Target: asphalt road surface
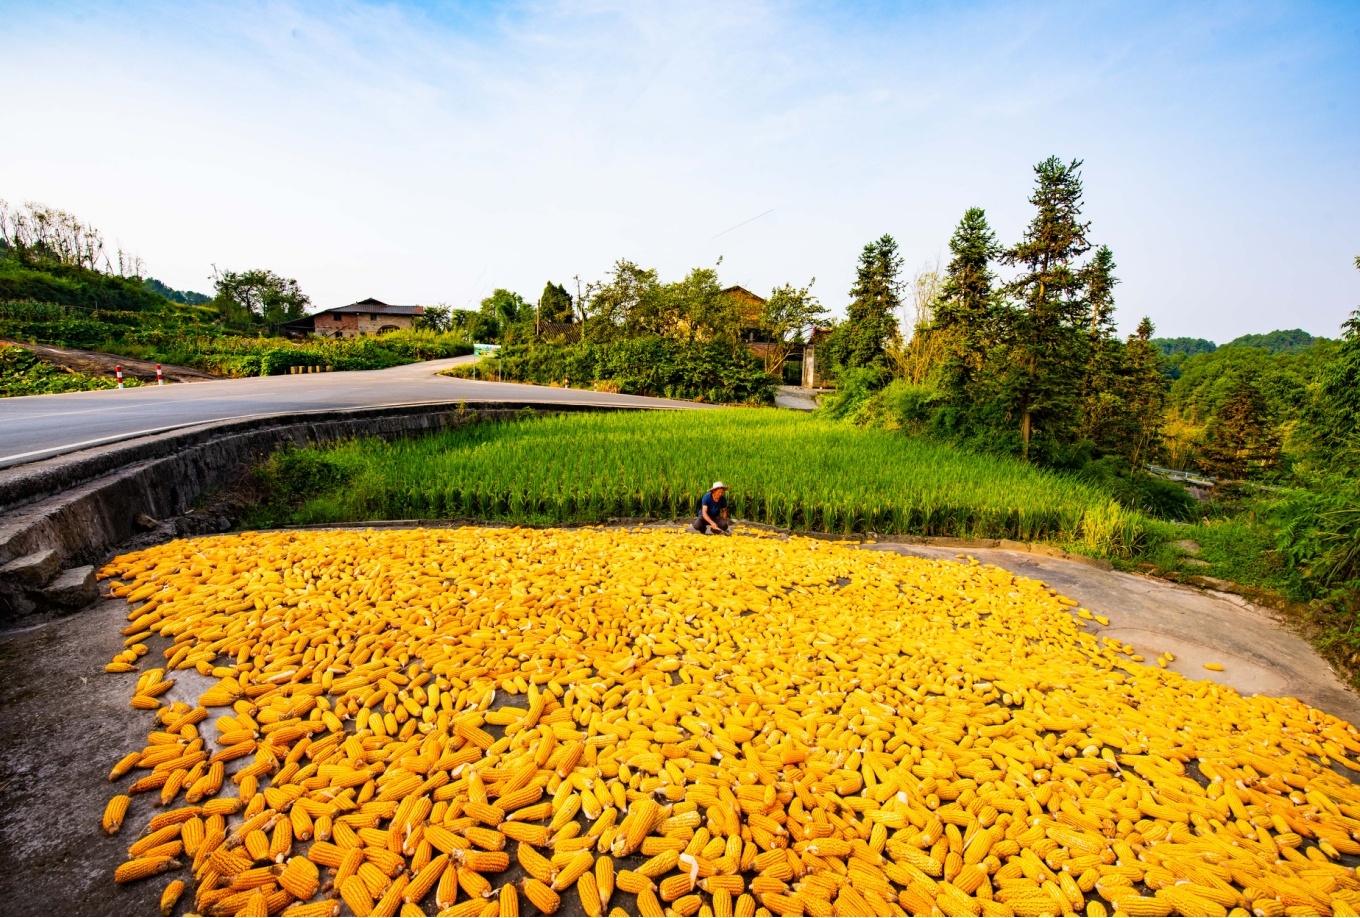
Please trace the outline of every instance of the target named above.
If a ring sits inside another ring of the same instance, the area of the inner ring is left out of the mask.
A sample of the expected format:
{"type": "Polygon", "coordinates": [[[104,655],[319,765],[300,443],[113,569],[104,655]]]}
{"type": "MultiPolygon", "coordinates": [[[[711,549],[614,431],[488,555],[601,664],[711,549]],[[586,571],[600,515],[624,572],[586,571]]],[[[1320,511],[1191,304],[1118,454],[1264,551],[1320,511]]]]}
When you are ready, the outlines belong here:
{"type": "Polygon", "coordinates": [[[277,376],[0,399],[0,467],[7,467],[119,440],[212,421],[238,419],[279,412],[377,407],[456,401],[518,401],[654,407],[695,408],[690,402],[516,384],[456,379],[436,375],[440,370],[475,359],[462,357],[373,371],[357,371],[277,376]]]}

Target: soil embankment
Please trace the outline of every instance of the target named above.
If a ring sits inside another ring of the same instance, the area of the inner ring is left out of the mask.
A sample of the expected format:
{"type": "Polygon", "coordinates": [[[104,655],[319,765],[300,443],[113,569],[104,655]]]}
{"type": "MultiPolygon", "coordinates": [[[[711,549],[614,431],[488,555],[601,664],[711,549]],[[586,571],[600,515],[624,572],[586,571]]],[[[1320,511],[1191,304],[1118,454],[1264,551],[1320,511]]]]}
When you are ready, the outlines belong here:
{"type": "MultiPolygon", "coordinates": [[[[0,342],[27,349],[43,360],[63,369],[88,375],[114,377],[117,366],[121,366],[125,377],[137,379],[145,383],[156,383],[156,363],[134,358],[77,349],[12,342],[0,342]]],[[[165,381],[172,383],[207,381],[219,378],[205,372],[178,366],[163,364],[162,371],[165,381]]]]}

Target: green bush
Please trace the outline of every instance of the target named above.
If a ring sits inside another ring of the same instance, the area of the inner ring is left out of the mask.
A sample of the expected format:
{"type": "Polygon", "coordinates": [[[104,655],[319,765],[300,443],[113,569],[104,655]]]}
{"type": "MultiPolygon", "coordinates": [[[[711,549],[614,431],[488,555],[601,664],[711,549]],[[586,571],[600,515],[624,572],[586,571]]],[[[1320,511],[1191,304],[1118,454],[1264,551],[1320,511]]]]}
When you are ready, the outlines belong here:
{"type": "Polygon", "coordinates": [[[734,353],[729,347],[714,343],[680,342],[658,337],[646,337],[602,343],[560,344],[539,342],[504,347],[497,357],[485,359],[476,367],[460,367],[446,372],[450,375],[472,378],[486,378],[488,371],[502,379],[548,385],[570,380],[572,387],[590,387],[602,382],[622,393],[722,403],[769,403],[773,398],[777,380],[765,373],[761,362],[742,347],[734,353]]]}
{"type": "Polygon", "coordinates": [[[1182,484],[1157,478],[1143,472],[1132,470],[1121,456],[1107,456],[1087,462],[1079,469],[1078,477],[1108,492],[1123,505],[1161,519],[1184,521],[1193,519],[1200,504],[1182,484]]]}

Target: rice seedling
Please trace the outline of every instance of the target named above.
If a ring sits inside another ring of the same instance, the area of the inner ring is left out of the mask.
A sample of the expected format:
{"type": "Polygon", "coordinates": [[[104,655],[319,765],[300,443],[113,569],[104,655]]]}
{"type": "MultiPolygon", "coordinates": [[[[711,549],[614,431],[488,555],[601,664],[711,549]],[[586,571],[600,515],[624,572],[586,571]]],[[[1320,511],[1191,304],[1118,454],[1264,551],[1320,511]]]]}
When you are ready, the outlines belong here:
{"type": "Polygon", "coordinates": [[[728,482],[733,517],[790,529],[842,534],[873,533],[1069,541],[1104,554],[1128,552],[1141,532],[1142,518],[1121,508],[1098,488],[1006,458],[969,453],[942,443],[770,410],[734,409],[705,412],[642,412],[563,415],[528,421],[488,422],[415,439],[386,443],[364,440],[280,458],[264,473],[278,482],[292,506],[269,522],[312,523],[414,518],[470,518],[536,523],[585,523],[621,517],[677,519],[692,516],[703,490],[716,478],[728,482]],[[287,479],[290,462],[305,470],[309,481],[334,480],[303,495],[287,479]],[[314,464],[322,461],[330,472],[318,477],[314,464]]]}

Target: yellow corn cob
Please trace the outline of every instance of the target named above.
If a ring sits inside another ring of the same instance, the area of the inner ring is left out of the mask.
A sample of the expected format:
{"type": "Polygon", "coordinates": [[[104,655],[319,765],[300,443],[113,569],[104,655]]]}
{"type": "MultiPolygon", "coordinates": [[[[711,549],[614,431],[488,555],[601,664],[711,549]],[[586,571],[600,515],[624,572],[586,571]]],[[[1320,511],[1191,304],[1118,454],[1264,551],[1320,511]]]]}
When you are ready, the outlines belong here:
{"type": "Polygon", "coordinates": [[[594,859],[589,851],[580,851],[559,871],[552,884],[554,890],[560,892],[568,888],[573,884],[587,871],[591,869],[594,859]]]}
{"type": "Polygon", "coordinates": [[[498,852],[504,848],[507,837],[501,832],[477,826],[469,826],[462,832],[471,843],[485,849],[498,852]]]}
{"type": "Polygon", "coordinates": [[[118,832],[126,815],[131,799],[126,795],[115,795],[108,803],[104,812],[102,822],[103,828],[106,834],[112,835],[118,832]]]}
{"type": "Polygon", "coordinates": [[[436,887],[435,902],[437,907],[442,911],[454,905],[457,901],[458,885],[458,869],[456,864],[450,863],[445,869],[436,887]]]}
{"type": "Polygon", "coordinates": [[[549,886],[553,886],[556,876],[556,871],[550,861],[544,857],[533,847],[527,844],[521,843],[516,848],[516,858],[518,862],[528,875],[549,886]]]}
{"type": "Polygon", "coordinates": [[[368,887],[356,874],[347,878],[339,886],[340,895],[345,904],[355,916],[365,916],[374,914],[375,905],[368,887]]]}
{"type": "Polygon", "coordinates": [[[516,918],[520,915],[517,888],[508,884],[501,888],[498,898],[498,913],[501,918],[516,918]]]}
{"type": "Polygon", "coordinates": [[[471,899],[488,898],[492,896],[492,887],[489,881],[481,874],[459,866],[457,873],[458,885],[471,899]]]}
{"type": "Polygon", "coordinates": [[[550,833],[549,827],[517,822],[504,822],[499,827],[501,832],[506,838],[520,842],[540,847],[549,845],[550,833]]]}
{"type": "Polygon", "coordinates": [[[536,784],[517,789],[501,796],[496,801],[496,806],[506,813],[512,814],[511,819],[515,812],[538,802],[543,797],[543,788],[536,784]]]}
{"type": "Polygon", "coordinates": [[[603,915],[603,907],[595,875],[588,870],[579,877],[576,884],[581,906],[587,916],[598,918],[603,915]]]}
{"type": "Polygon", "coordinates": [[[460,864],[468,869],[481,873],[498,873],[507,869],[510,861],[508,853],[503,851],[485,851],[470,849],[458,852],[457,858],[460,864]]]}
{"type": "Polygon", "coordinates": [[[547,885],[535,878],[529,877],[522,882],[521,890],[527,899],[544,915],[554,915],[560,906],[560,896],[547,885]]]}
{"type": "Polygon", "coordinates": [[[320,884],[319,872],[314,864],[306,858],[294,857],[289,859],[284,869],[278,876],[278,884],[295,898],[304,901],[311,899],[316,893],[320,884]]]}
{"type": "Polygon", "coordinates": [[[116,780],[138,765],[141,755],[138,751],[127,754],[115,764],[108,777],[110,781],[116,780]]]}
{"type": "Polygon", "coordinates": [[[594,866],[596,882],[596,888],[601,904],[601,909],[607,908],[615,887],[615,871],[612,857],[606,855],[596,858],[594,866]]]}
{"type": "Polygon", "coordinates": [[[280,913],[287,918],[334,918],[340,914],[340,901],[331,899],[324,899],[314,903],[305,903],[291,906],[280,913]]]}
{"type": "Polygon", "coordinates": [[[163,891],[159,903],[160,915],[169,916],[174,912],[179,900],[185,891],[185,883],[178,879],[170,882],[163,891]]]}
{"type": "Polygon", "coordinates": [[[115,871],[114,878],[116,883],[123,884],[143,879],[179,867],[181,862],[172,857],[148,857],[146,858],[133,858],[119,865],[115,871]]]}
{"type": "Polygon", "coordinates": [[[657,886],[652,878],[631,870],[621,870],[615,876],[615,887],[624,892],[636,895],[645,889],[654,890],[657,886]]]}
{"type": "Polygon", "coordinates": [[[637,894],[637,905],[638,913],[645,918],[661,918],[664,914],[660,902],[653,891],[649,889],[645,889],[637,894]]]}

